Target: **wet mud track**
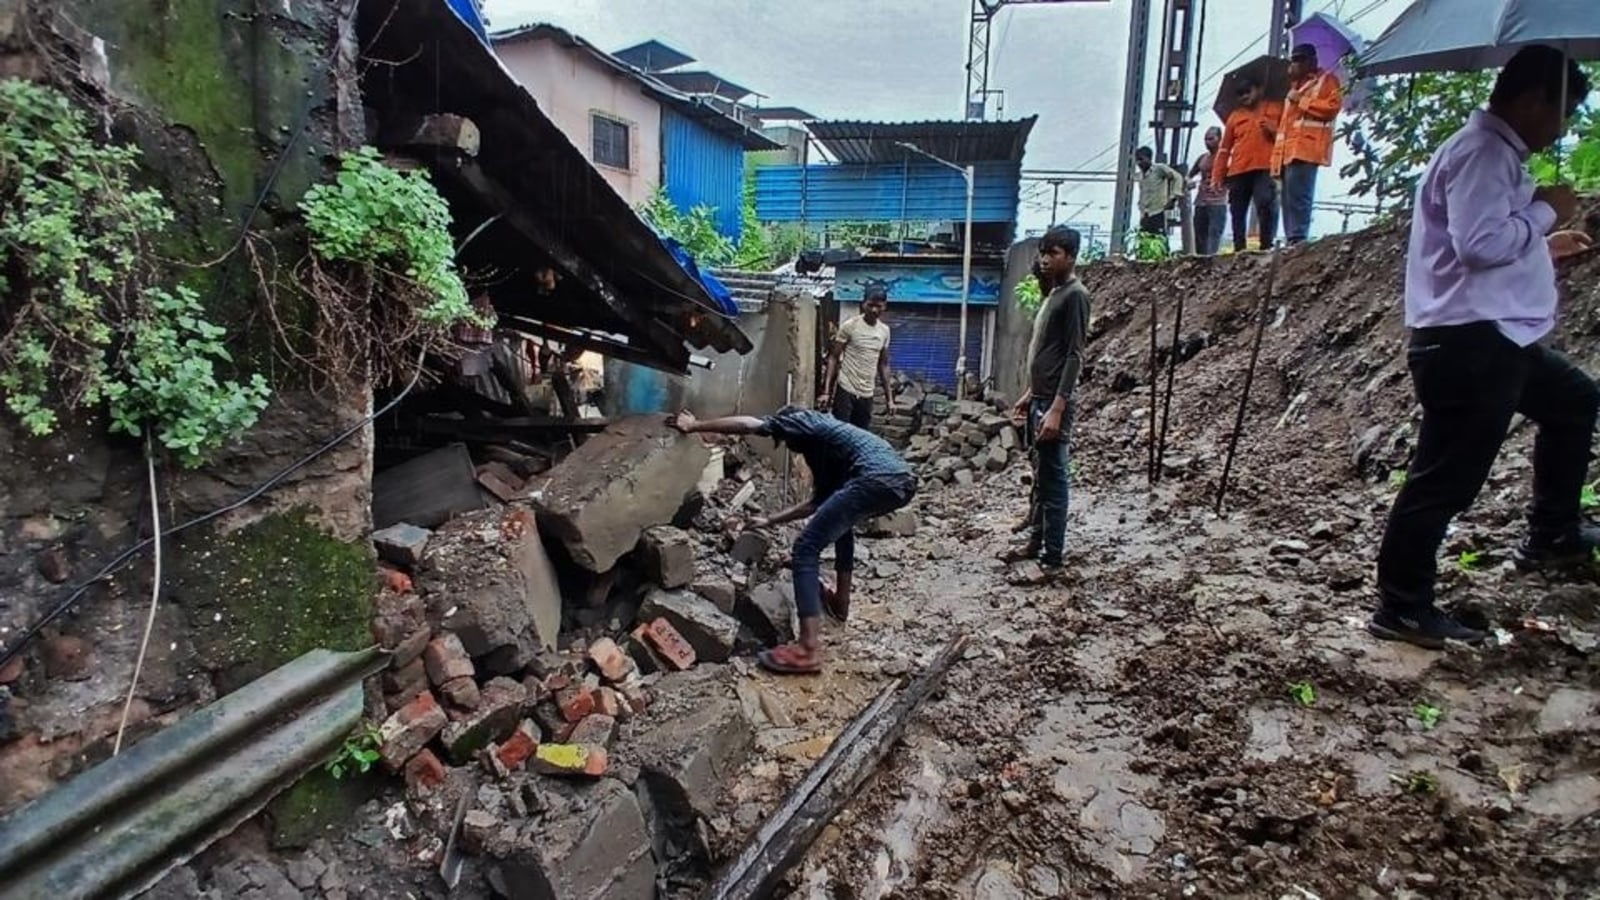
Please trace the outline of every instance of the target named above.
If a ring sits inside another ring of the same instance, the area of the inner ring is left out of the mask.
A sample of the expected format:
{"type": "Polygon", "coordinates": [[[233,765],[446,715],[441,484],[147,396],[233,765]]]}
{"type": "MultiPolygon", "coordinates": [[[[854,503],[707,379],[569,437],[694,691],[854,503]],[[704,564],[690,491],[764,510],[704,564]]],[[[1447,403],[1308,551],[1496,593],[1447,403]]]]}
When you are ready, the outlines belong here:
{"type": "MultiPolygon", "coordinates": [[[[1243,513],[1224,519],[1180,503],[1177,488],[1156,493],[1074,489],[1069,576],[1062,585],[1012,587],[994,554],[1005,546],[1025,492],[1012,472],[982,485],[938,491],[924,500],[924,529],[914,538],[871,542],[872,559],[894,558],[899,578],[869,583],[850,627],[831,632],[834,673],[814,685],[775,682],[767,689],[809,697],[817,721],[844,720],[884,676],[932,653],[952,627],[967,629],[978,641],[885,768],[807,857],[795,895],[816,898],[1130,896],[1359,897],[1363,896],[1590,897],[1600,893],[1600,666],[1552,633],[1515,627],[1491,648],[1437,653],[1373,640],[1364,631],[1368,592],[1330,590],[1322,573],[1296,578],[1268,524],[1243,513]]],[[[1595,587],[1512,579],[1503,591],[1528,603],[1565,605],[1564,620],[1595,628],[1595,587]]]]}

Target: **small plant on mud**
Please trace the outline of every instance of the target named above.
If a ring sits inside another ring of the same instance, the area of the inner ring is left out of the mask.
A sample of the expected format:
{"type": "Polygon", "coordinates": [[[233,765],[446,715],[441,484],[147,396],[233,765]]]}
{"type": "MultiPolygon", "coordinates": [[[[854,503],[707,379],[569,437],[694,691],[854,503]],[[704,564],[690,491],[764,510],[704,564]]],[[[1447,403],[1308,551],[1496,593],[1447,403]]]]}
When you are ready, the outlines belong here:
{"type": "Polygon", "coordinates": [[[1422,771],[1413,771],[1408,773],[1392,773],[1389,779],[1406,793],[1416,795],[1429,795],[1436,794],[1439,789],[1439,780],[1434,774],[1422,771]]]}
{"type": "Polygon", "coordinates": [[[1404,487],[1408,479],[1408,472],[1403,469],[1397,469],[1390,472],[1388,480],[1390,487],[1397,489],[1404,487]]]}
{"type": "Polygon", "coordinates": [[[1444,714],[1444,709],[1427,703],[1417,703],[1413,711],[1422,728],[1429,731],[1437,727],[1444,714]]]}
{"type": "Polygon", "coordinates": [[[189,466],[199,465],[210,452],[253,425],[267,401],[268,387],[259,375],[241,383],[219,377],[218,370],[233,363],[223,344],[224,329],[208,321],[198,297],[186,288],[162,289],[151,246],[174,217],[159,190],[136,187],[139,154],[136,148],[95,143],[87,117],[61,93],[47,86],[13,79],[0,81],[0,390],[7,408],[34,437],[53,433],[64,410],[109,406],[112,431],[151,437],[189,466]]]}
{"type": "Polygon", "coordinates": [[[1163,261],[1171,257],[1170,245],[1167,236],[1136,231],[1127,238],[1127,255],[1138,261],[1151,262],[1163,261]]]}
{"type": "Polygon", "coordinates": [[[1464,572],[1470,572],[1475,571],[1479,568],[1484,554],[1480,551],[1467,550],[1461,552],[1457,559],[1457,564],[1459,569],[1464,572]]]}
{"type": "Polygon", "coordinates": [[[367,773],[380,758],[381,735],[377,727],[366,721],[357,731],[346,738],[338,752],[325,766],[326,771],[336,779],[343,779],[346,775],[367,773]]]}
{"type": "MultiPolygon", "coordinates": [[[[400,171],[386,164],[377,149],[367,146],[343,155],[334,183],[313,185],[299,202],[315,256],[300,280],[311,287],[315,320],[307,328],[318,350],[317,370],[336,379],[364,375],[369,358],[375,380],[389,384],[411,370],[419,348],[445,339],[451,326],[464,323],[492,327],[493,316],[475,309],[456,267],[449,208],[423,170],[400,171]]],[[[284,342],[294,345],[288,326],[274,318],[284,342]]]]}
{"type": "Polygon", "coordinates": [[[1303,707],[1311,707],[1316,703],[1317,697],[1315,688],[1310,682],[1302,681],[1288,685],[1288,694],[1303,707]]]}

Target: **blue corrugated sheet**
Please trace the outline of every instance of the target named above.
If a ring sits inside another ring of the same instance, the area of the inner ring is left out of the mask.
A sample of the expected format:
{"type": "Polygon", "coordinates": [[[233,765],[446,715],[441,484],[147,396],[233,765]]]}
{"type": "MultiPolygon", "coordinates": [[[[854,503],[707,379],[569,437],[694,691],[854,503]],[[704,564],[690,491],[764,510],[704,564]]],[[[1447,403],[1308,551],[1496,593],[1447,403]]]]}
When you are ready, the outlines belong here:
{"type": "MultiPolygon", "coordinates": [[[[954,372],[960,343],[960,306],[924,306],[914,310],[896,309],[892,307],[886,319],[891,328],[890,365],[893,372],[906,374],[917,379],[939,385],[947,391],[953,391],[955,384],[954,372]]],[[[984,330],[984,311],[968,308],[966,369],[970,372],[982,372],[982,349],[984,330]]]]}
{"type": "MultiPolygon", "coordinates": [[[[958,260],[945,264],[931,266],[925,263],[913,265],[863,260],[837,266],[835,278],[835,297],[842,302],[860,302],[865,282],[876,280],[887,284],[891,307],[901,304],[960,304],[962,263],[958,260]]],[[[1000,268],[974,266],[968,297],[969,306],[998,306],[1002,272],[1000,268]]]]}
{"type": "MultiPolygon", "coordinates": [[[[756,169],[757,217],[764,221],[956,221],[965,219],[965,180],[958,171],[930,162],[903,164],[769,166],[756,169]]],[[[1016,220],[1020,179],[1020,163],[985,163],[975,166],[973,221],[987,223],[1004,223],[1016,220]]]]}
{"type": "Polygon", "coordinates": [[[716,224],[719,232],[735,242],[739,241],[742,219],[744,151],[740,144],[668,109],[663,109],[662,128],[663,181],[667,195],[679,209],[686,211],[700,205],[716,208],[716,224]]]}

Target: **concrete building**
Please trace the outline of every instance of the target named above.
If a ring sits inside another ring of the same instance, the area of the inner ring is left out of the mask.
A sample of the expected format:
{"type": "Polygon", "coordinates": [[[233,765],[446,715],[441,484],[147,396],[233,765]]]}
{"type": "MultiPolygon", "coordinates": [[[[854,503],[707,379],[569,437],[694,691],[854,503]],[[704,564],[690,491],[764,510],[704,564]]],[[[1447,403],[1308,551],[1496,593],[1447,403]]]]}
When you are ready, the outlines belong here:
{"type": "Polygon", "coordinates": [[[715,209],[718,230],[735,242],[740,234],[745,152],[781,150],[782,144],[760,133],[757,120],[746,121],[740,102],[753,92],[709,72],[682,69],[694,59],[654,40],[612,54],[563,29],[544,23],[491,33],[491,43],[507,69],[537,99],[542,109],[624,199],[637,208],[661,188],[681,211],[704,205],[715,209]]]}

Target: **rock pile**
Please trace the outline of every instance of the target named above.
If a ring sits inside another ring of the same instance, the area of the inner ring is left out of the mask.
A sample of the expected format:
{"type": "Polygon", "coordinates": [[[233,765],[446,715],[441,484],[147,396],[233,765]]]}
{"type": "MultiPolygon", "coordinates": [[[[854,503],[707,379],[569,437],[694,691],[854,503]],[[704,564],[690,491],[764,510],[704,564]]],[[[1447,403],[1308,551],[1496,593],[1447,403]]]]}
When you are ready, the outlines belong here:
{"type": "Polygon", "coordinates": [[[936,481],[944,483],[971,484],[984,474],[1002,471],[1025,455],[1018,429],[1011,424],[1009,413],[1003,404],[981,401],[964,400],[932,408],[943,415],[923,416],[926,423],[920,432],[911,438],[904,452],[907,460],[918,465],[925,483],[936,481]]]}

